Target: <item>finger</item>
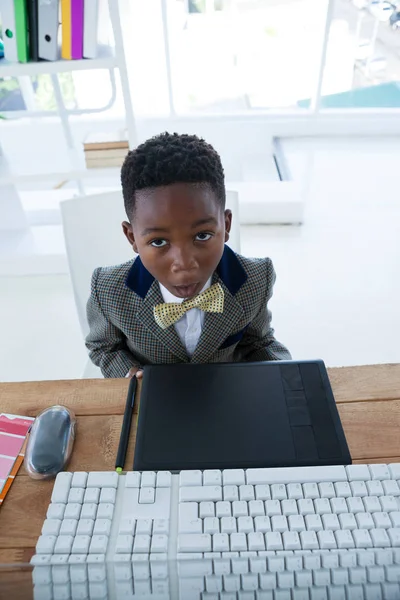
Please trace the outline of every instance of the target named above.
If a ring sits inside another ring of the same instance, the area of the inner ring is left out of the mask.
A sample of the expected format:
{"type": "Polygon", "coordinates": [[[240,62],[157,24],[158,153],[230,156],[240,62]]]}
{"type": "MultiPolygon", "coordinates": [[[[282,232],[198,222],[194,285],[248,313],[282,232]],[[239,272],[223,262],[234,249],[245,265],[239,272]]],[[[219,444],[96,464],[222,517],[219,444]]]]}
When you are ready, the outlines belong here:
{"type": "Polygon", "coordinates": [[[142,370],[138,370],[140,371],[137,371],[136,376],[137,379],[141,379],[143,375],[143,371],[142,370]]]}

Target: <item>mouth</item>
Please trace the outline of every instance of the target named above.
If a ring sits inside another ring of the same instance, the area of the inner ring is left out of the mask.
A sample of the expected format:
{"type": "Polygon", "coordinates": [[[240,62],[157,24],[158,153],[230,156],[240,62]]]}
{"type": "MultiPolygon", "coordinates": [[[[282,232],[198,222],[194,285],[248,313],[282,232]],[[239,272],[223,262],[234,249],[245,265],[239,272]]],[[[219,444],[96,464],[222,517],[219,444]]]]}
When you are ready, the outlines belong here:
{"type": "Polygon", "coordinates": [[[201,285],[198,281],[197,283],[187,284],[188,285],[173,286],[174,288],[174,293],[177,297],[182,298],[190,298],[196,295],[200,290],[201,285]]]}

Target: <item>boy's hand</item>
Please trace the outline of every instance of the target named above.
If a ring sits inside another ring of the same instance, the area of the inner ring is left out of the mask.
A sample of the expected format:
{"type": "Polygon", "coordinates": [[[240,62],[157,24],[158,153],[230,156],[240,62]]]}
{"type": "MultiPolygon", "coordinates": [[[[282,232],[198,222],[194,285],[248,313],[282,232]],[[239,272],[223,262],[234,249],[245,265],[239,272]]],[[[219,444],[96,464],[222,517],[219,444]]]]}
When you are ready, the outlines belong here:
{"type": "Polygon", "coordinates": [[[143,375],[143,371],[138,367],[132,367],[126,376],[127,378],[131,378],[135,376],[136,376],[137,379],[141,379],[143,375]]]}

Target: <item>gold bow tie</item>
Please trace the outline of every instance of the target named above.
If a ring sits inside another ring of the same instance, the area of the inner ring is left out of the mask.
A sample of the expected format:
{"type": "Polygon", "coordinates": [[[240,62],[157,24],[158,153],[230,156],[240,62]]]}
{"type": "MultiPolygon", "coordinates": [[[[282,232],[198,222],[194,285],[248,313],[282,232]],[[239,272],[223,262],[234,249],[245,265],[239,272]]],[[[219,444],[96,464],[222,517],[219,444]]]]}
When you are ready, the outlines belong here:
{"type": "Polygon", "coordinates": [[[159,304],[154,307],[154,316],[157,323],[162,329],[166,329],[184,316],[186,312],[194,308],[198,308],[205,312],[223,313],[224,303],[224,292],[220,284],[216,283],[206,290],[193,298],[186,300],[181,303],[165,303],[159,304]]]}

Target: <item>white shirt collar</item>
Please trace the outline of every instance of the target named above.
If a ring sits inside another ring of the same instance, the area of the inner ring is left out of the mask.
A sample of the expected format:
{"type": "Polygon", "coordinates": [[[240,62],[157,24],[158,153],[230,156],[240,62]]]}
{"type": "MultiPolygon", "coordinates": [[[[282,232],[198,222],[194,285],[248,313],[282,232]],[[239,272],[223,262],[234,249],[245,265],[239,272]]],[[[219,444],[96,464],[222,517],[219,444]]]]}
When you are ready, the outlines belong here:
{"type": "MultiPolygon", "coordinates": [[[[159,282],[159,285],[162,296],[165,303],[181,303],[185,300],[182,298],[174,296],[171,292],[170,292],[159,282]]],[[[210,287],[212,279],[211,276],[202,289],[200,293],[201,293],[210,287]]]]}

